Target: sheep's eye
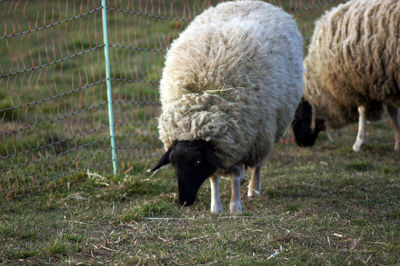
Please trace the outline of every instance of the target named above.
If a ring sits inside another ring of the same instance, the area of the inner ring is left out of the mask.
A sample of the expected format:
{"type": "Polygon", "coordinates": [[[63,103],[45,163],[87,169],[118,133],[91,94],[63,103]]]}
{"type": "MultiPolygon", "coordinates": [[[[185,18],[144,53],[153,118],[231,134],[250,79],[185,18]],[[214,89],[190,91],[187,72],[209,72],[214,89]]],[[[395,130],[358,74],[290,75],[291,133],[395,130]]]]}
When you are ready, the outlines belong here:
{"type": "Polygon", "coordinates": [[[194,166],[198,166],[201,165],[202,161],[200,160],[195,160],[194,162],[194,166]]]}

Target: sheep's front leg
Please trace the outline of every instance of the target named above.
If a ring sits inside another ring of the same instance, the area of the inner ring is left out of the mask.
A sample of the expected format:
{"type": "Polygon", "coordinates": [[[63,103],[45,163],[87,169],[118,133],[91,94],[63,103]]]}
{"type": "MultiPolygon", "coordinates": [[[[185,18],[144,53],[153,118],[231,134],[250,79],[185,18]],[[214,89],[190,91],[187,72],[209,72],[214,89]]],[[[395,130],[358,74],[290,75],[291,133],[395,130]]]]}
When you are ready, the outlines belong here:
{"type": "Polygon", "coordinates": [[[366,111],[365,106],[360,106],[358,107],[359,117],[358,132],[356,141],[353,146],[353,150],[357,152],[361,151],[366,143],[366,111]]]}
{"type": "Polygon", "coordinates": [[[211,190],[211,206],[210,208],[212,213],[218,213],[222,212],[222,206],[220,201],[219,184],[219,176],[211,176],[210,180],[211,190]]]}
{"type": "Polygon", "coordinates": [[[400,151],[400,123],[398,115],[398,108],[395,107],[391,105],[387,105],[389,115],[390,115],[395,131],[395,143],[394,150],[396,151],[400,151]]]}
{"type": "Polygon", "coordinates": [[[240,166],[236,166],[232,169],[231,184],[231,192],[230,209],[230,213],[233,214],[241,214],[242,212],[242,207],[240,195],[240,183],[244,175],[243,168],[240,164],[240,166]]]}
{"type": "Polygon", "coordinates": [[[251,177],[248,189],[248,197],[256,197],[260,195],[261,183],[260,172],[260,168],[259,166],[255,168],[254,168],[252,173],[252,177],[251,177]]]}

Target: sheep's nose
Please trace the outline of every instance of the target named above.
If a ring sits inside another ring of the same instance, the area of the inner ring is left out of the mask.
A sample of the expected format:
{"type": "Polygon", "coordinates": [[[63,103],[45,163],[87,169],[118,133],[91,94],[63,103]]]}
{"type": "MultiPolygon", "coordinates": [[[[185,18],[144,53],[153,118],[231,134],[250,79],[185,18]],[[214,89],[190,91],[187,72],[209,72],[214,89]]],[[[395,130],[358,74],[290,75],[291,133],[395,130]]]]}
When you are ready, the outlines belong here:
{"type": "Polygon", "coordinates": [[[179,205],[185,206],[189,206],[193,205],[195,201],[195,197],[179,197],[179,201],[178,199],[179,205]]]}

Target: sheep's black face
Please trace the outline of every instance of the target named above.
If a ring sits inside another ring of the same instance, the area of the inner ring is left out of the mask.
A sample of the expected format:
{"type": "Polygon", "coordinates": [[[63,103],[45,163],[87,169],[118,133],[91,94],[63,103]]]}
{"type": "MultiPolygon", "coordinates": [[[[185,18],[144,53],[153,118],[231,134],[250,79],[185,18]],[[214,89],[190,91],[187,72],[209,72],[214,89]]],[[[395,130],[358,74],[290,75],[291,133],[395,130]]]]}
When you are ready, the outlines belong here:
{"type": "Polygon", "coordinates": [[[216,171],[216,166],[214,165],[207,159],[206,154],[207,150],[211,148],[209,143],[204,142],[179,142],[171,154],[170,159],[174,168],[178,181],[178,192],[179,204],[189,206],[193,204],[195,200],[198,191],[203,182],[216,171]]]}
{"type": "Polygon", "coordinates": [[[303,98],[296,111],[295,118],[292,124],[293,129],[295,136],[296,143],[300,146],[313,146],[320,131],[325,129],[324,121],[320,119],[317,119],[314,131],[313,132],[311,127],[312,119],[312,108],[310,104],[306,101],[303,98]]]}
{"type": "Polygon", "coordinates": [[[207,142],[200,140],[196,140],[194,141],[179,141],[173,144],[160,160],[156,167],[151,171],[153,171],[168,163],[172,163],[178,182],[178,200],[180,205],[189,206],[193,204],[196,198],[197,193],[203,182],[215,172],[218,167],[223,168],[218,157],[213,150],[212,146],[207,142]]]}

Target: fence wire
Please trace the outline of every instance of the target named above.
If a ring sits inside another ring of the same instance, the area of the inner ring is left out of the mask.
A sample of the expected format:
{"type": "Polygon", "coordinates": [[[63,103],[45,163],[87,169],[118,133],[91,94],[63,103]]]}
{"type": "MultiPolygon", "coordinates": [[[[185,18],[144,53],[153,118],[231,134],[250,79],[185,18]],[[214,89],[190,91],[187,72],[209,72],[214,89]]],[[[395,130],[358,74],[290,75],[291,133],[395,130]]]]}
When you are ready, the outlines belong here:
{"type": "MultiPolygon", "coordinates": [[[[10,198],[30,192],[44,191],[77,183],[84,179],[87,171],[103,174],[112,174],[112,165],[107,108],[107,99],[101,15],[101,0],[74,1],[68,0],[20,0],[14,1],[0,0],[0,193],[2,198],[10,198]]],[[[196,15],[208,7],[222,1],[214,0],[109,0],[107,10],[111,68],[112,100],[114,108],[114,122],[119,172],[123,172],[132,167],[139,161],[158,157],[161,152],[161,144],[158,139],[157,120],[159,113],[159,100],[158,87],[165,54],[169,45],[196,15]]],[[[344,0],[270,0],[272,4],[282,7],[296,18],[307,44],[313,31],[314,21],[327,9],[338,4],[344,0]]],[[[281,142],[286,143],[294,141],[289,138],[281,142]]]]}

